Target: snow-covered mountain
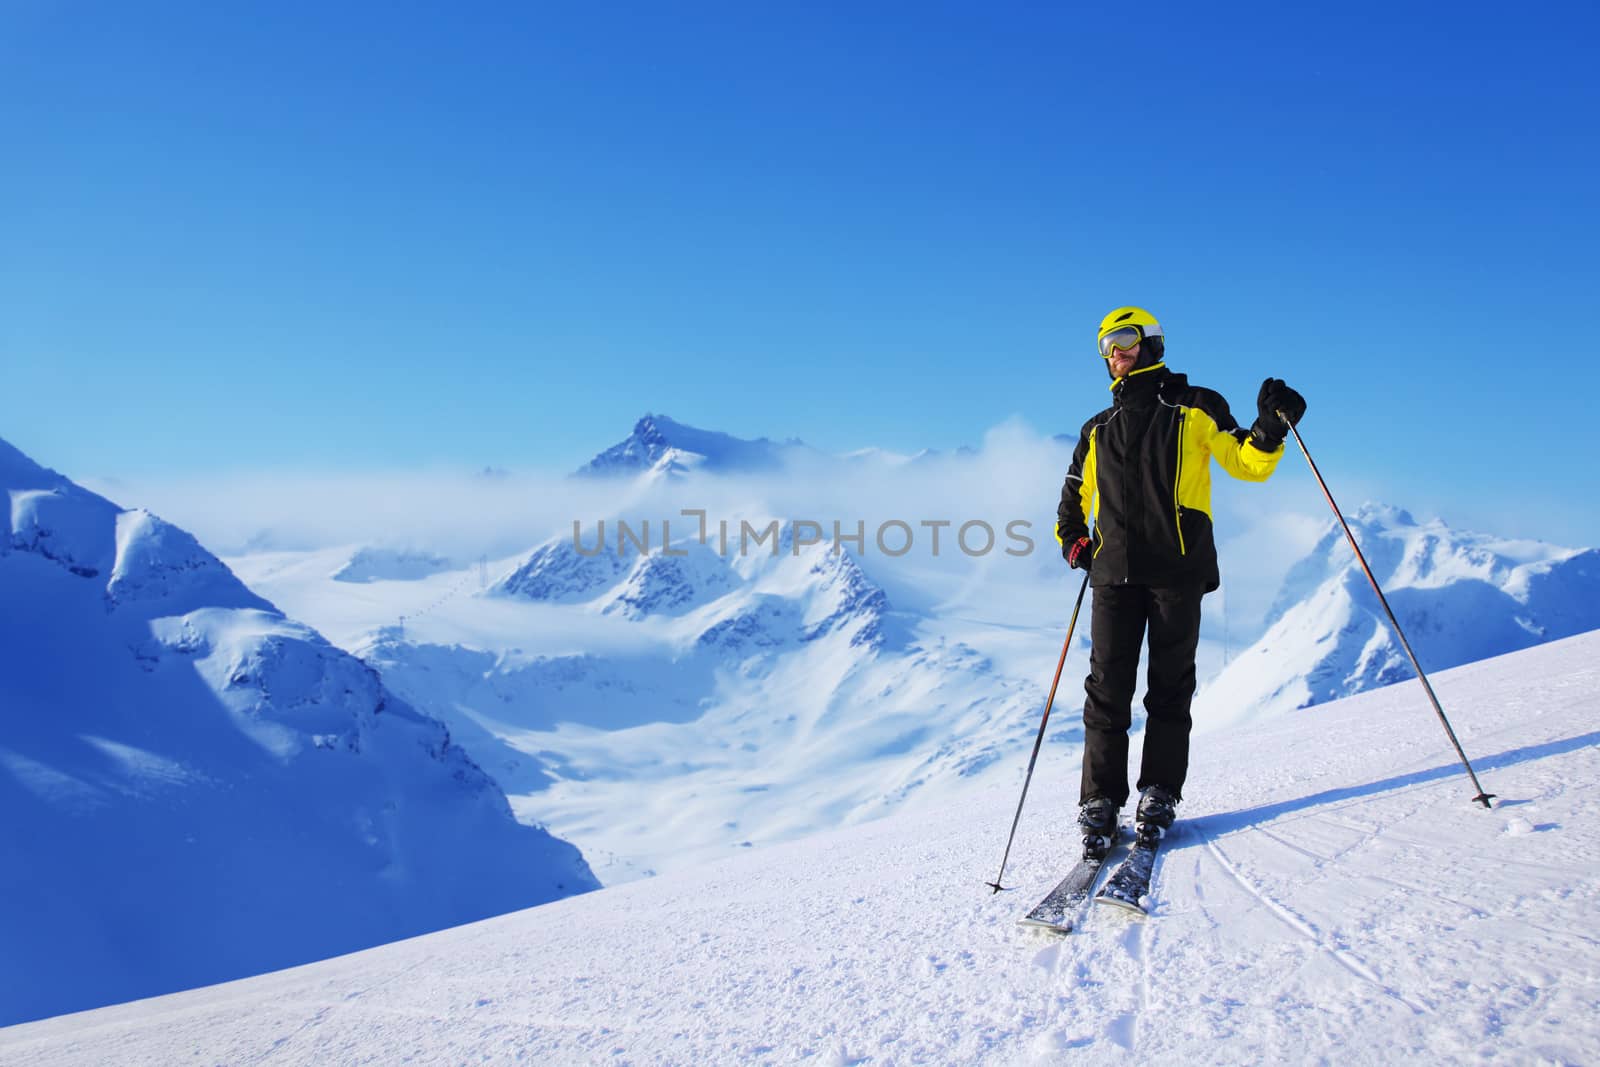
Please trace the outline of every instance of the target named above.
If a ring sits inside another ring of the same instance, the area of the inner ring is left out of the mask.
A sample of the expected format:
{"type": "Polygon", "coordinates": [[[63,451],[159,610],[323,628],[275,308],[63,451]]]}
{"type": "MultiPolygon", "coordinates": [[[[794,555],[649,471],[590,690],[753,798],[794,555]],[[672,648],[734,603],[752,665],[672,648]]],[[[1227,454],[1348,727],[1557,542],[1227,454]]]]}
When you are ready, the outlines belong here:
{"type": "MultiPolygon", "coordinates": [[[[849,611],[873,605],[867,650],[831,646],[819,657],[802,640],[805,619],[830,613],[794,602],[813,568],[756,557],[727,561],[685,539],[686,559],[617,552],[614,530],[602,542],[584,534],[585,555],[566,537],[543,544],[515,567],[492,593],[592,615],[619,611],[651,636],[654,651],[607,655],[592,639],[584,650],[527,664],[512,656],[491,669],[494,694],[460,703],[439,673],[405,666],[418,653],[395,641],[362,652],[414,700],[448,718],[451,706],[472,708],[486,739],[508,750],[507,765],[524,768],[531,758],[547,780],[512,799],[517,810],[579,840],[615,880],[680,867],[743,841],[769,843],[828,826],[936,801],[1024,753],[1037,717],[1057,630],[1003,636],[993,628],[956,631],[951,614],[888,610],[888,598],[868,569],[882,562],[822,550],[816,558],[836,566],[834,601],[849,611]],[[635,788],[679,810],[664,850],[657,815],[637,813],[635,788]],[[790,755],[813,747],[824,722],[829,736],[849,740],[829,747],[826,765],[790,755]],[[784,714],[795,702],[826,703],[792,731],[784,714]],[[656,566],[670,573],[653,596],[638,593],[656,566]],[[726,755],[734,737],[760,756],[748,761],[726,755]],[[749,784],[735,770],[759,776],[759,800],[739,792],[749,784]]],[[[1435,670],[1525,646],[1541,638],[1600,626],[1600,618],[1584,614],[1588,553],[1451,531],[1440,522],[1419,525],[1400,512],[1372,505],[1352,520],[1386,565],[1384,578],[1435,670]],[[1425,623],[1476,593],[1479,573],[1504,583],[1503,603],[1481,603],[1452,630],[1425,623]],[[1574,596],[1539,595],[1566,586],[1574,596]]],[[[1228,674],[1205,684],[1196,710],[1201,725],[1296,707],[1282,698],[1299,679],[1327,676],[1329,641],[1349,623],[1333,600],[1357,607],[1372,599],[1364,584],[1349,586],[1353,560],[1347,546],[1327,536],[1288,574],[1274,626],[1309,626],[1325,636],[1295,644],[1273,635],[1235,661],[1228,674]],[[1256,695],[1247,687],[1252,677],[1286,680],[1256,695]]],[[[1082,689],[1069,669],[1049,736],[1055,758],[1076,759],[1082,689]]],[[[984,598],[1013,621],[1032,571],[994,578],[984,598]]],[[[1344,671],[1341,696],[1408,676],[1374,669],[1344,671]]],[[[1080,631],[1073,666],[1083,663],[1086,636],[1080,631]]],[[[485,685],[481,668],[467,684],[485,685]]]]}
{"type": "Polygon", "coordinates": [[[1396,686],[1198,739],[1186,801],[1156,869],[1149,919],[1102,909],[1067,937],[1018,927],[1015,921],[1061,877],[1074,849],[1075,765],[1054,751],[1041,758],[999,895],[991,892],[1024,770],[1021,758],[987,787],[875,821],[282,973],[0,1031],[0,1061],[38,1065],[224,1063],[308,1065],[404,1057],[413,1063],[959,1065],[1156,1064],[1582,1064],[1600,1047],[1600,946],[1591,925],[1600,897],[1600,742],[1594,717],[1600,634],[1589,634],[1440,673],[1435,680],[1497,809],[1482,811],[1419,692],[1396,686]]]}
{"type": "Polygon", "coordinates": [[[788,454],[812,451],[798,440],[776,443],[766,438],[747,440],[717,431],[704,430],[680,423],[664,415],[647,414],[638,420],[628,437],[598,454],[575,473],[580,476],[636,475],[647,472],[664,477],[679,476],[699,469],[721,473],[770,471],[781,467],[788,454]]]}
{"type": "Polygon", "coordinates": [[[398,693],[449,722],[460,741],[487,769],[506,768],[527,790],[505,784],[519,813],[568,837],[578,835],[609,881],[724,853],[728,846],[781,839],[812,827],[880,812],[915,790],[920,781],[983,767],[1014,722],[1009,716],[981,725],[997,704],[1033,700],[1014,683],[984,684],[985,658],[959,643],[920,643],[854,557],[821,544],[795,546],[792,526],[784,526],[768,551],[728,559],[689,536],[665,552],[583,555],[568,537],[541,544],[478,599],[532,625],[542,612],[557,611],[567,630],[591,628],[572,650],[503,648],[489,658],[469,645],[427,640],[427,627],[406,637],[393,628],[377,632],[356,650],[398,693]]]}
{"type": "MultiPolygon", "coordinates": [[[[1562,548],[1535,541],[1506,539],[1452,529],[1438,520],[1420,523],[1402,509],[1368,503],[1346,519],[1425,671],[1444,669],[1600,627],[1600,550],[1562,548]]],[[[1415,677],[1414,671],[1339,525],[1333,521],[1311,552],[1290,570],[1267,618],[1267,632],[1204,686],[1196,701],[1195,719],[1207,726],[1302,708],[1415,677]]]]}
{"type": "Polygon", "coordinates": [[[449,737],[446,729],[385,689],[374,671],[247,588],[189,534],[140,509],[126,510],[34,462],[0,440],[0,811],[0,1022],[13,1022],[290,966],[594,889],[596,881],[577,849],[513,818],[504,794],[449,737]]]}
{"type": "MultiPolygon", "coordinates": [[[[608,883],[679,868],[748,844],[771,844],[831,826],[933,803],[995,772],[1031,742],[1075,589],[1047,539],[1031,559],[935,560],[878,553],[832,552],[825,543],[796,552],[787,524],[777,552],[728,553],[684,535],[678,508],[730,483],[698,467],[646,495],[632,479],[617,496],[652,519],[644,550],[619,540],[616,524],[589,521],[495,567],[499,577],[482,596],[461,574],[444,573],[419,583],[375,583],[372,603],[389,605],[389,618],[361,614],[321,587],[281,581],[249,560],[235,560],[257,587],[345,634],[343,641],[421,709],[446,721],[479,763],[499,775],[519,816],[577,842],[608,883]],[[673,517],[673,552],[661,551],[662,515],[673,517]]],[[[1557,592],[1570,576],[1580,589],[1589,554],[1456,532],[1372,506],[1355,517],[1434,669],[1525,646],[1541,638],[1599,626],[1586,591],[1564,599],[1557,592]],[[1503,583],[1487,600],[1479,574],[1503,583]],[[1454,607],[1476,596],[1470,616],[1454,607]]],[[[1272,617],[1275,631],[1217,676],[1225,640],[1219,600],[1210,605],[1196,717],[1202,726],[1298,707],[1321,680],[1321,700],[1401,679],[1362,582],[1352,585],[1349,549],[1331,534],[1290,571],[1272,617]],[[1353,612],[1363,612],[1361,642],[1349,648],[1353,612]]],[[[1088,627],[1080,625],[1046,738],[1062,759],[1076,759],[1088,627]]],[[[981,455],[901,461],[897,471],[928,465],[941,480],[990,463],[981,455]]],[[[786,470],[767,478],[737,480],[738,494],[812,486],[786,470]]],[[[762,527],[764,500],[739,513],[725,494],[723,514],[762,527]]],[[[885,459],[858,455],[852,470],[872,484],[885,459]]],[[[1260,566],[1254,558],[1223,561],[1227,576],[1260,566]]],[[[846,484],[842,456],[819,483],[846,484]]],[[[791,514],[827,514],[790,494],[791,514]]],[[[1259,634],[1254,619],[1232,623],[1259,634]]],[[[946,511],[932,498],[925,513],[946,511]]]]}
{"type": "Polygon", "coordinates": [[[371,546],[364,546],[354,552],[349,559],[332,577],[337,581],[364,583],[386,580],[416,580],[453,568],[449,559],[431,552],[371,546]]]}
{"type": "MultiPolygon", "coordinates": [[[[595,884],[580,859],[539,827],[577,843],[609,884],[661,871],[670,879],[749,847],[802,848],[801,838],[895,814],[951,812],[992,791],[1013,801],[1076,587],[1047,540],[1031,558],[890,556],[796,543],[795,526],[741,554],[684,535],[680,507],[691,501],[761,528],[773,514],[830,515],[803,494],[892,468],[895,478],[870,485],[938,492],[952,477],[988,487],[1019,465],[985,456],[824,457],[825,478],[795,477],[792,464],[765,478],[723,479],[709,452],[665,451],[617,488],[618,507],[674,520],[670,552],[656,524],[644,552],[591,525],[482,568],[350,546],[249,553],[221,564],[188,535],[144,512],[126,512],[9,452],[2,454],[0,594],[32,609],[7,613],[0,634],[0,716],[22,725],[0,740],[0,800],[25,816],[0,838],[0,887],[45,918],[21,943],[35,957],[50,949],[66,961],[39,986],[67,982],[66,967],[97,976],[96,996],[134,995],[132,959],[148,954],[164,988],[263,969],[480,915],[595,884]],[[137,931],[131,939],[83,932],[82,915],[137,931]],[[273,606],[317,626],[358,662],[273,606]],[[88,887],[125,885],[110,905],[88,887]],[[170,944],[190,946],[183,960],[159,955],[170,944]],[[37,708],[73,708],[73,717],[38,715],[37,708]],[[185,918],[208,936],[178,935],[185,918]]],[[[1366,507],[1353,521],[1430,670],[1593,627],[1595,554],[1460,533],[1386,509],[1366,507]]],[[[1202,688],[1196,719],[1211,725],[1403,679],[1335,526],[1286,578],[1265,639],[1202,688]]],[[[1076,768],[1087,633],[1081,622],[1054,709],[1041,767],[1076,768]]],[[[1057,473],[1059,446],[1046,442],[1019,484],[1027,500],[1057,473]]],[[[608,483],[569,483],[589,514],[608,483]]],[[[1070,826],[1070,787],[1041,818],[1070,826]]],[[[992,515],[1022,514],[1002,485],[992,515]]],[[[941,516],[943,497],[905,496],[941,516]]]]}
{"type": "MultiPolygon", "coordinates": [[[[687,425],[660,414],[647,414],[640,418],[626,438],[599,453],[573,474],[580,477],[633,476],[652,483],[679,483],[697,474],[768,474],[795,466],[810,470],[890,469],[926,463],[943,455],[935,449],[924,449],[909,455],[868,447],[833,456],[793,438],[779,443],[764,437],[752,440],[687,425]]],[[[976,451],[969,446],[962,446],[954,451],[955,456],[972,456],[976,451]]]]}
{"type": "Polygon", "coordinates": [[[610,538],[601,538],[588,546],[580,545],[577,536],[556,536],[531,550],[512,572],[496,580],[488,591],[489,595],[514,597],[531,601],[551,603],[579,603],[591,598],[626,575],[632,565],[617,548],[616,527],[612,525],[610,538]]]}
{"type": "Polygon", "coordinates": [[[790,637],[808,641],[828,630],[855,623],[853,643],[881,643],[887,602],[884,592],[870,581],[849,551],[834,551],[826,542],[796,546],[794,526],[782,523],[759,552],[728,556],[690,535],[646,552],[602,524],[595,542],[581,546],[574,537],[558,537],[537,546],[515,570],[493,584],[485,594],[554,603],[585,604],[602,613],[619,612],[631,618],[686,615],[741,590],[747,595],[704,617],[711,622],[696,635],[697,643],[731,631],[750,599],[777,597],[799,602],[800,627],[792,636],[769,630],[769,643],[790,637]]]}

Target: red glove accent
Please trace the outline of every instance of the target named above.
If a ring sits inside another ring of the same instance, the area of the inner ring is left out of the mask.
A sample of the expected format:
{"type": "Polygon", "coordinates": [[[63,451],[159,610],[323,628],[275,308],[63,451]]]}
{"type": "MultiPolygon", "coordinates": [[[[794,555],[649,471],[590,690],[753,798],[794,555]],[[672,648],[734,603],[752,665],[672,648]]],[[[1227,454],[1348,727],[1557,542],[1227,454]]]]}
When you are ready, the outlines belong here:
{"type": "Polygon", "coordinates": [[[1072,544],[1067,555],[1067,561],[1071,567],[1088,570],[1092,560],[1092,544],[1089,537],[1081,537],[1072,544]]]}

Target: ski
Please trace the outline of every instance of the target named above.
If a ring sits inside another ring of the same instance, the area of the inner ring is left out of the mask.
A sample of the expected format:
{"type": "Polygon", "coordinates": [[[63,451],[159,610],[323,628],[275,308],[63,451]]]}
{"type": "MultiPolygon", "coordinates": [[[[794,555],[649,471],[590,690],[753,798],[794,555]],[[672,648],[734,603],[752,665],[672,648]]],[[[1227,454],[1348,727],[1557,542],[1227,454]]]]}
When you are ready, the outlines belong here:
{"type": "Polygon", "coordinates": [[[1143,915],[1148,913],[1142,902],[1148,896],[1155,863],[1164,832],[1152,826],[1148,831],[1142,827],[1136,833],[1135,842],[1127,857],[1112,872],[1095,898],[1095,903],[1115,906],[1143,915]]]}
{"type": "Polygon", "coordinates": [[[1082,858],[1043,900],[1018,921],[1019,925],[1045,929],[1062,933],[1071,932],[1080,918],[1082,910],[1089,898],[1098,876],[1106,861],[1105,856],[1097,859],[1082,858]]]}

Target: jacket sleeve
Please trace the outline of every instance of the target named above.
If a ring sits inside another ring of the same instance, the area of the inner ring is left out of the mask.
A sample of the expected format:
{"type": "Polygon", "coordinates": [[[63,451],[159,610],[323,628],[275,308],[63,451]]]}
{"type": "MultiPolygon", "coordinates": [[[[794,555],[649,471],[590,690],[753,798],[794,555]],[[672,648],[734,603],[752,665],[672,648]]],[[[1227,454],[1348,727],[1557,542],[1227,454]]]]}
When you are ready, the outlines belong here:
{"type": "Polygon", "coordinates": [[[1230,476],[1245,481],[1265,481],[1273,472],[1285,452],[1282,445],[1270,453],[1257,447],[1246,430],[1240,427],[1232,415],[1225,400],[1218,394],[1205,390],[1195,408],[1202,417],[1198,421],[1203,445],[1230,476]]]}
{"type": "Polygon", "coordinates": [[[1083,428],[1061,491],[1056,528],[1056,539],[1063,547],[1089,534],[1089,522],[1093,519],[1096,489],[1096,468],[1095,427],[1092,422],[1083,428]]]}

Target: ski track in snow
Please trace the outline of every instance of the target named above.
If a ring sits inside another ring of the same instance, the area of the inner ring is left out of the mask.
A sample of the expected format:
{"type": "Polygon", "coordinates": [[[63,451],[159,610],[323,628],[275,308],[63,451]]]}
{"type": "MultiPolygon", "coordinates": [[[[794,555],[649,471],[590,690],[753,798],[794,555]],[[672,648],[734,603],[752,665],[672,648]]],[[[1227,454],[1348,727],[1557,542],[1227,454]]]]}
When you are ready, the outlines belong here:
{"type": "Polygon", "coordinates": [[[1350,950],[1328,942],[1316,928],[1286,905],[1278,901],[1242,873],[1227,857],[1214,839],[1203,842],[1210,854],[1234,881],[1263,904],[1292,930],[1303,936],[1311,947],[1326,953],[1349,972],[1420,1014],[1426,1012],[1425,1008],[1388,985],[1364,962],[1350,950]]]}
{"type": "Polygon", "coordinates": [[[940,810],[911,812],[277,974],[0,1030],[0,1063],[239,1064],[417,1063],[694,1064],[1417,1063],[1589,1063],[1600,1046],[1600,945],[1591,926],[1600,904],[1600,735],[1595,734],[1597,633],[1440,674],[1437,688],[1486,787],[1503,795],[1495,811],[1481,810],[1414,682],[1198,740],[1184,810],[1157,863],[1148,918],[1091,905],[1078,932],[1065,936],[1019,927],[1015,921],[1062,876],[1076,850],[1071,768],[1040,768],[1005,879],[1015,892],[989,893],[1020,779],[940,810]]]}

